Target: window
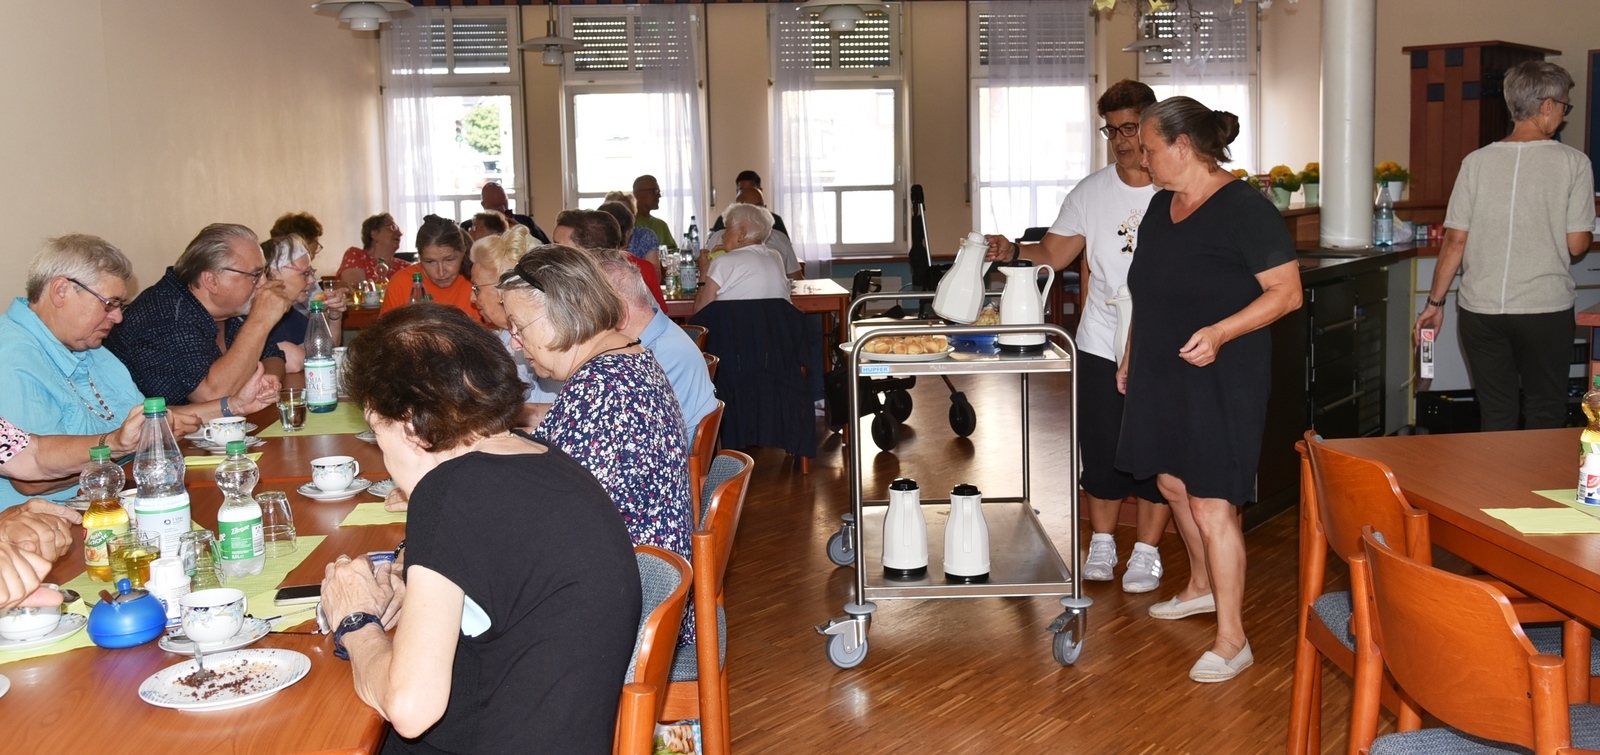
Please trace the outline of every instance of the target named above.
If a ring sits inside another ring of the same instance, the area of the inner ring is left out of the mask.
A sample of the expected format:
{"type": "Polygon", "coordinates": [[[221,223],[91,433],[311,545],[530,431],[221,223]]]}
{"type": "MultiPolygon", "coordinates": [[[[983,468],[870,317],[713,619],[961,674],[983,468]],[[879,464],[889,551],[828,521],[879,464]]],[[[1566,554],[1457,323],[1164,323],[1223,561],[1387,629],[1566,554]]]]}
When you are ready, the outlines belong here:
{"type": "Polygon", "coordinates": [[[521,39],[516,8],[435,8],[430,30],[432,94],[428,110],[434,202],[432,213],[462,221],[481,210],[481,188],[490,181],[503,185],[514,211],[527,212],[520,199],[525,196],[518,145],[522,144],[520,55],[513,41],[521,39]]]}
{"type": "Polygon", "coordinates": [[[1228,168],[1243,168],[1253,173],[1261,172],[1258,138],[1258,19],[1254,6],[1241,6],[1234,12],[1171,10],[1148,14],[1156,37],[1173,43],[1160,52],[1160,61],[1141,58],[1138,68],[1140,79],[1150,85],[1159,99],[1180,95],[1192,97],[1213,109],[1231,112],[1240,118],[1240,133],[1231,147],[1232,161],[1228,168]]]}
{"type": "Polygon", "coordinates": [[[1049,226],[1068,192],[1094,169],[1096,152],[1105,144],[1095,131],[1098,121],[1092,105],[1091,24],[1087,2],[1009,4],[1003,13],[989,3],[977,2],[969,5],[969,48],[973,109],[971,113],[971,172],[973,224],[983,233],[1019,236],[1026,228],[1049,226]]]}

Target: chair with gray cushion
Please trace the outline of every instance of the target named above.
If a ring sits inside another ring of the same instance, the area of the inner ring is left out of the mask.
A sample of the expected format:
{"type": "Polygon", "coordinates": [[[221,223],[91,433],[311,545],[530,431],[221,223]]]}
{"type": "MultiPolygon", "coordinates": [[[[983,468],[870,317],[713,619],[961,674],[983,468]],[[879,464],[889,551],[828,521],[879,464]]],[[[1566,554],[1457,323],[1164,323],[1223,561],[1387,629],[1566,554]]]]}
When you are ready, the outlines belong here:
{"type": "Polygon", "coordinates": [[[673,655],[693,575],[690,564],[678,554],[653,546],[636,544],[635,551],[640,575],[643,599],[640,624],[635,647],[628,667],[618,712],[617,734],[613,752],[618,755],[650,755],[653,751],[654,728],[664,706],[673,655]]]}

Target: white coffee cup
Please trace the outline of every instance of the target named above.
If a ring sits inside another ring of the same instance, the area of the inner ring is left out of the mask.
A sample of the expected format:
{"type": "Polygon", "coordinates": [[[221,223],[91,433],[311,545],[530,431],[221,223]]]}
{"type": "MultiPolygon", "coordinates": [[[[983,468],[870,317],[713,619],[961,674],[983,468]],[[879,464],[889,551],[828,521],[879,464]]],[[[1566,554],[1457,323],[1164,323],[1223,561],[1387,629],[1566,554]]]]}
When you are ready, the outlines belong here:
{"type": "Polygon", "coordinates": [[[362,292],[362,306],[365,308],[375,308],[381,306],[382,298],[382,293],[375,289],[362,292]]]}
{"type": "Polygon", "coordinates": [[[203,437],[209,442],[220,446],[232,441],[242,441],[246,439],[245,425],[246,417],[234,416],[236,417],[222,417],[211,420],[202,430],[203,437]]]}
{"type": "Polygon", "coordinates": [[[359,462],[352,457],[340,455],[315,458],[311,461],[314,486],[326,493],[338,492],[348,489],[360,471],[359,462]]]}
{"type": "Polygon", "coordinates": [[[236,588],[213,588],[189,593],[178,598],[181,609],[181,623],[185,634],[193,641],[202,645],[219,643],[232,637],[241,630],[245,605],[245,594],[236,588]]]}

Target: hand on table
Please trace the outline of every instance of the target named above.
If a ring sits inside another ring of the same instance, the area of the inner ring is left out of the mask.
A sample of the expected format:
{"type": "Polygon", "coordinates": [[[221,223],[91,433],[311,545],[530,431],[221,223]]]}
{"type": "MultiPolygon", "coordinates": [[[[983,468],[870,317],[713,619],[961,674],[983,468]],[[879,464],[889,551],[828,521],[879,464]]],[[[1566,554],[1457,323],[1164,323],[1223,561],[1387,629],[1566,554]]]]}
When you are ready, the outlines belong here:
{"type": "Polygon", "coordinates": [[[385,598],[383,609],[380,614],[381,622],[386,629],[394,629],[397,625],[404,600],[406,586],[404,580],[403,551],[396,561],[380,563],[375,569],[375,580],[381,595],[385,598]]]}
{"type": "Polygon", "coordinates": [[[51,569],[52,561],[37,553],[8,542],[0,542],[0,611],[21,606],[40,606],[59,605],[62,597],[58,591],[40,587],[43,578],[51,569]]]}
{"type": "Polygon", "coordinates": [[[325,578],[322,584],[321,599],[323,612],[330,625],[335,626],[346,617],[353,613],[364,612],[382,616],[388,597],[379,587],[372,563],[364,556],[352,559],[348,556],[342,555],[325,568],[325,578]]]}
{"type": "Polygon", "coordinates": [[[247,415],[276,404],[280,382],[277,376],[265,373],[263,365],[258,362],[254,373],[237,394],[229,399],[231,413],[235,415],[247,415]]]}
{"type": "Polygon", "coordinates": [[[75,511],[72,518],[52,511],[39,513],[44,507],[61,508],[42,500],[7,510],[0,520],[0,543],[8,544],[39,556],[50,563],[66,554],[73,544],[71,528],[77,518],[75,511]],[[22,510],[25,506],[37,503],[34,510],[22,510]]]}
{"type": "Polygon", "coordinates": [[[1225,342],[1224,334],[1221,329],[1213,325],[1204,327],[1194,333],[1188,341],[1180,350],[1180,357],[1191,364],[1198,367],[1204,367],[1215,361],[1220,348],[1225,342]]]}

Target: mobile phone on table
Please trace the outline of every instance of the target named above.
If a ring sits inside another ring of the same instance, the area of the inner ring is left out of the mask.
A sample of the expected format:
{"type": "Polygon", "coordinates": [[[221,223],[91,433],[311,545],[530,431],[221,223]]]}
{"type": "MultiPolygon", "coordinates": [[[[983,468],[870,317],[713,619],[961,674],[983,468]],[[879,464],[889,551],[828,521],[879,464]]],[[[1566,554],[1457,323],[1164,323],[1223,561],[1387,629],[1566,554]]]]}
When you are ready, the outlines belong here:
{"type": "Polygon", "coordinates": [[[274,603],[279,606],[314,603],[320,602],[321,584],[308,584],[310,585],[289,586],[281,588],[275,594],[274,603]]]}

